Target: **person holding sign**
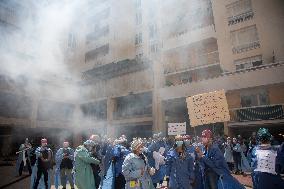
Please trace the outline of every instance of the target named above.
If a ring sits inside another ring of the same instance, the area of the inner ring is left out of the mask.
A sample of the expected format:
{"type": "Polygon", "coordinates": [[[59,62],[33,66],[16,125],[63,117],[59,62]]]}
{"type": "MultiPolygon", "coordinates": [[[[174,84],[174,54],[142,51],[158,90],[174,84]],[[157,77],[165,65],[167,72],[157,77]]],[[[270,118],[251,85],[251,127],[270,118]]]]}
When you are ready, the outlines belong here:
{"type": "Polygon", "coordinates": [[[186,147],[184,143],[183,138],[179,135],[175,137],[176,141],[173,148],[168,152],[166,159],[166,173],[167,179],[169,182],[168,184],[170,189],[176,189],[185,188],[190,189],[193,187],[191,186],[194,181],[193,160],[192,156],[186,151],[186,147]]]}
{"type": "Polygon", "coordinates": [[[202,133],[201,139],[205,149],[205,150],[204,154],[199,148],[196,148],[197,157],[199,160],[204,166],[204,188],[207,189],[245,189],[245,187],[240,184],[230,173],[228,166],[221,151],[217,145],[212,143],[212,132],[209,130],[204,130],[202,133]]]}
{"type": "Polygon", "coordinates": [[[254,170],[252,176],[253,183],[254,189],[261,189],[284,188],[284,181],[281,177],[280,174],[281,166],[281,162],[279,161],[280,153],[270,144],[271,135],[268,131],[268,129],[262,128],[260,128],[257,134],[257,137],[260,143],[260,144],[253,149],[252,156],[254,170]]]}

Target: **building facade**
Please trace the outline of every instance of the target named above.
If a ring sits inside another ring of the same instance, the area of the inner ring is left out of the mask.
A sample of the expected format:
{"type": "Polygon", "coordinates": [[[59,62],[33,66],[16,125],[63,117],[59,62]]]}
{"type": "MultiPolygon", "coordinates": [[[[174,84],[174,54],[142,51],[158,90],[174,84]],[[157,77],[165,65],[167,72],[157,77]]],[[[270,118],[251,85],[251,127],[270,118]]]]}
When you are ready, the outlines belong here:
{"type": "MultiPolygon", "coordinates": [[[[88,0],[81,4],[79,16],[67,30],[62,38],[64,51],[64,61],[67,65],[71,80],[64,78],[57,79],[35,80],[40,89],[40,94],[27,94],[18,98],[28,103],[20,106],[14,99],[14,105],[7,103],[13,97],[6,97],[5,88],[8,84],[2,81],[1,87],[2,101],[1,125],[6,128],[23,127],[32,130],[36,128],[44,133],[51,128],[56,132],[67,131],[76,144],[93,132],[113,136],[125,135],[147,137],[160,130],[167,134],[167,122],[186,122],[190,126],[185,100],[188,96],[225,89],[231,117],[230,122],[196,127],[197,133],[208,127],[213,129],[216,133],[233,135],[240,134],[248,137],[250,133],[260,127],[268,127],[281,140],[283,130],[284,78],[284,48],[283,44],[284,22],[284,3],[280,0],[182,0],[178,2],[171,0],[120,0],[88,0]],[[55,95],[48,92],[62,90],[65,92],[55,95]],[[75,96],[70,95],[70,91],[77,91],[75,96]],[[25,114],[21,115],[21,106],[25,114]],[[11,113],[6,115],[10,107],[11,113]],[[18,113],[14,113],[16,108],[18,113]]],[[[7,18],[1,13],[1,28],[7,28],[7,18]]],[[[17,95],[15,91],[28,88],[23,84],[13,87],[12,94],[17,95]]],[[[193,129],[188,127],[187,134],[193,134],[193,129]]]]}

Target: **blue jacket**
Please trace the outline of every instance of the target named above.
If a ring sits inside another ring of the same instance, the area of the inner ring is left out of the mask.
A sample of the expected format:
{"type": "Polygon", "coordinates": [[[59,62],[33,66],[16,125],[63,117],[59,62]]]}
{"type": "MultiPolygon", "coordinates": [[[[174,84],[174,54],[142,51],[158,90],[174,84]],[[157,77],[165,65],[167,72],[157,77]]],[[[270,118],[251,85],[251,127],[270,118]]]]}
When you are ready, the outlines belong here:
{"type": "Polygon", "coordinates": [[[122,174],[122,168],[123,162],[126,156],[130,153],[129,150],[124,147],[125,146],[119,145],[115,145],[113,149],[113,157],[115,164],[114,162],[115,177],[119,176],[119,174],[122,174]]]}
{"type": "MultiPolygon", "coordinates": [[[[155,167],[155,159],[153,157],[153,153],[154,151],[158,152],[161,146],[165,148],[164,157],[167,153],[167,146],[164,141],[156,141],[158,142],[153,142],[148,148],[148,152],[147,157],[149,161],[149,165],[152,167],[155,167]]],[[[155,173],[153,176],[151,176],[153,183],[158,183],[164,179],[165,175],[165,165],[161,165],[158,171],[157,169],[155,173]]]]}
{"type": "MultiPolygon", "coordinates": [[[[60,167],[63,157],[64,153],[63,155],[63,148],[60,148],[56,153],[55,157],[56,169],[55,168],[54,184],[56,189],[58,188],[61,182],[60,179],[60,167]]],[[[70,158],[73,162],[74,165],[74,150],[71,148],[69,147],[67,148],[70,154],[69,157],[69,160],[70,158]]]]}
{"type": "Polygon", "coordinates": [[[209,183],[213,182],[218,189],[244,189],[244,186],[243,186],[231,175],[227,164],[224,158],[223,154],[219,148],[216,144],[212,144],[205,153],[205,157],[204,155],[200,160],[204,167],[204,185],[205,189],[209,189],[209,183]]]}
{"type": "Polygon", "coordinates": [[[146,157],[144,161],[140,156],[138,156],[133,153],[131,153],[127,155],[123,163],[122,170],[124,176],[126,181],[126,189],[149,189],[154,188],[152,183],[151,178],[148,171],[150,168],[146,157]],[[140,182],[141,184],[142,185],[138,184],[137,185],[136,187],[131,186],[131,182],[140,182]],[[142,173],[142,169],[143,171],[143,176],[142,173]]]}
{"type": "Polygon", "coordinates": [[[190,188],[192,181],[193,183],[194,178],[193,163],[193,159],[191,155],[185,152],[185,158],[183,159],[180,158],[178,153],[173,149],[168,152],[166,159],[166,176],[169,176],[169,187],[172,189],[177,189],[190,188]]]}

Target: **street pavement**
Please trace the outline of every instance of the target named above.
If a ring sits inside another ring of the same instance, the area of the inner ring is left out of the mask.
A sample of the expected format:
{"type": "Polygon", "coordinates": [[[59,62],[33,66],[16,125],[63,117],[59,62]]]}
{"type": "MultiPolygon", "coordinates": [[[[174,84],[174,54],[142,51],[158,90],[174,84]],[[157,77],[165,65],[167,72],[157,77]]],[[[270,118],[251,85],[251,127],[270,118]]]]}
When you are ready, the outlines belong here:
{"type": "MultiPolygon", "coordinates": [[[[15,162],[12,162],[12,165],[8,166],[4,166],[3,164],[0,164],[0,189],[29,189],[30,187],[30,176],[25,171],[21,177],[17,177],[16,175],[15,166],[15,162]]],[[[250,175],[244,177],[241,175],[232,175],[241,182],[247,189],[251,189],[252,184],[250,175]]],[[[108,179],[105,183],[103,188],[101,189],[110,189],[110,186],[112,182],[111,174],[112,174],[110,169],[106,177],[108,179]]],[[[52,185],[51,189],[55,189],[54,185],[52,185]]],[[[67,186],[67,189],[71,189],[70,186],[67,186]]],[[[163,186],[167,185],[163,182],[163,186]]],[[[53,183],[53,176],[51,182],[53,183]]],[[[61,189],[62,187],[58,188],[61,189]]]]}

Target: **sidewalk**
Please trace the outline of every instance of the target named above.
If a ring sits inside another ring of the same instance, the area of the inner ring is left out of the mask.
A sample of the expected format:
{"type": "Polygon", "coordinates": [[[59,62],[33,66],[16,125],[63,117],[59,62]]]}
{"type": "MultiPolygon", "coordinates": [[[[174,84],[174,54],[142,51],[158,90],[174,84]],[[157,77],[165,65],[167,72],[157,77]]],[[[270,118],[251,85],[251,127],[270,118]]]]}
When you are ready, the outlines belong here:
{"type": "Polygon", "coordinates": [[[250,174],[246,174],[248,175],[244,177],[243,175],[238,175],[232,174],[232,176],[234,176],[239,182],[245,186],[247,187],[245,188],[252,188],[253,184],[252,183],[252,178],[250,174]]]}

